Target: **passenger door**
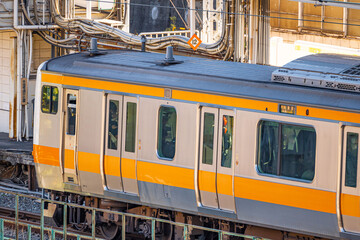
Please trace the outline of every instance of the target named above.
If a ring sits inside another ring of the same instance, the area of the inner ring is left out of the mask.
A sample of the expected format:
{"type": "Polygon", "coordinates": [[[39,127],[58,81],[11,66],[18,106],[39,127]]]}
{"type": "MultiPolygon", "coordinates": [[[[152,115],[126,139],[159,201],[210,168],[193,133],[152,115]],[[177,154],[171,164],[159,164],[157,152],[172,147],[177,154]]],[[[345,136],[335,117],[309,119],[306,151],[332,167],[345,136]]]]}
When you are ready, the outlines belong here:
{"type": "Polygon", "coordinates": [[[219,120],[219,130],[218,151],[217,158],[218,156],[217,165],[217,188],[219,204],[219,208],[221,209],[235,212],[234,185],[234,166],[233,162],[234,152],[234,131],[235,119],[233,111],[220,109],[219,120]]]}
{"type": "Polygon", "coordinates": [[[63,122],[64,123],[63,128],[64,129],[63,134],[64,143],[63,144],[62,158],[64,177],[64,182],[71,184],[79,185],[78,171],[77,156],[78,156],[77,149],[77,136],[79,108],[79,94],[78,90],[64,89],[63,110],[65,114],[65,118],[63,122]]]}
{"type": "Polygon", "coordinates": [[[138,194],[138,189],[136,172],[137,140],[137,118],[138,120],[137,111],[137,98],[133,97],[124,96],[124,111],[122,123],[123,123],[122,143],[121,166],[121,170],[124,192],[138,194]]]}
{"type": "Polygon", "coordinates": [[[234,127],[234,112],[229,110],[205,107],[202,107],[201,112],[201,124],[199,164],[198,181],[200,201],[203,206],[208,207],[231,211],[235,211],[235,205],[233,189],[233,179],[234,169],[233,165],[234,127]]]}
{"type": "Polygon", "coordinates": [[[123,184],[121,174],[121,135],[122,131],[121,128],[123,96],[109,94],[107,98],[106,111],[106,121],[105,144],[104,167],[105,180],[107,188],[110,190],[123,191],[123,184]]]}
{"type": "Polygon", "coordinates": [[[202,205],[208,207],[215,208],[219,208],[219,204],[217,195],[216,180],[217,154],[218,117],[219,110],[215,108],[202,107],[201,112],[201,126],[199,160],[198,183],[200,200],[202,205]]]}
{"type": "Polygon", "coordinates": [[[348,232],[360,234],[360,199],[359,168],[359,144],[360,128],[346,126],[344,130],[343,145],[342,171],[340,203],[340,208],[343,226],[344,230],[348,232]]]}

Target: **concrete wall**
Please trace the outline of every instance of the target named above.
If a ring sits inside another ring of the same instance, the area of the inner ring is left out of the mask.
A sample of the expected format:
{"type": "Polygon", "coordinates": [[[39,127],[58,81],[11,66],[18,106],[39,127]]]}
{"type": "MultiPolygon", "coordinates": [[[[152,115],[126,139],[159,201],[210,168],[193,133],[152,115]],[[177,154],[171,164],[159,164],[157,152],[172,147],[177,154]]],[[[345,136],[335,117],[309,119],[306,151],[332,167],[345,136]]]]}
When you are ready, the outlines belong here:
{"type": "Polygon", "coordinates": [[[12,39],[9,37],[14,34],[11,32],[0,32],[0,132],[9,132],[9,113],[10,91],[11,69],[11,54],[13,50],[12,47],[12,39]]]}
{"type": "Polygon", "coordinates": [[[343,54],[360,56],[360,39],[346,39],[338,37],[330,37],[322,36],[314,34],[299,34],[295,32],[287,32],[271,31],[270,50],[270,65],[281,66],[297,58],[307,55],[319,53],[328,53],[343,54]]]}

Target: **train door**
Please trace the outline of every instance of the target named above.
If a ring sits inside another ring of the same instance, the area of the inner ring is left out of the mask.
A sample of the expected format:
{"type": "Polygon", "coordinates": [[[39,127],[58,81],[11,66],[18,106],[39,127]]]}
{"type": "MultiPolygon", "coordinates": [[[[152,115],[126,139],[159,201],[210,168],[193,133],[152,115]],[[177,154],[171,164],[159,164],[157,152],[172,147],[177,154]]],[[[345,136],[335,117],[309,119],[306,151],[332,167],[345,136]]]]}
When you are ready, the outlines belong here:
{"type": "Polygon", "coordinates": [[[341,190],[340,209],[344,231],[348,232],[360,234],[360,186],[359,177],[360,173],[359,168],[359,142],[360,128],[346,126],[344,130],[343,145],[342,177],[341,190]]]}
{"type": "Polygon", "coordinates": [[[137,182],[136,169],[137,137],[137,102],[137,98],[133,97],[124,96],[123,113],[123,118],[122,122],[123,127],[122,134],[122,142],[121,165],[121,170],[124,192],[129,193],[138,194],[138,187],[137,182]]]}
{"type": "Polygon", "coordinates": [[[200,200],[202,205],[208,207],[219,208],[217,193],[216,183],[217,151],[218,120],[219,110],[214,108],[203,107],[201,111],[201,129],[200,140],[199,163],[198,181],[200,200]]]}
{"type": "Polygon", "coordinates": [[[121,127],[123,98],[122,96],[109,94],[107,98],[106,111],[106,126],[105,143],[104,166],[104,171],[106,186],[109,190],[123,191],[123,184],[121,174],[121,132],[122,134],[121,127]]]}
{"type": "Polygon", "coordinates": [[[220,109],[219,116],[218,150],[217,155],[218,160],[217,163],[217,175],[216,180],[217,187],[219,206],[220,210],[221,209],[235,212],[235,203],[233,187],[234,187],[233,183],[234,181],[233,177],[234,171],[233,157],[234,143],[234,111],[220,109]]]}
{"type": "Polygon", "coordinates": [[[201,123],[200,146],[198,179],[200,200],[202,205],[208,207],[231,211],[235,211],[235,204],[233,190],[233,155],[234,112],[227,110],[213,108],[203,107],[201,111],[201,123]]]}
{"type": "Polygon", "coordinates": [[[72,184],[79,185],[78,171],[77,156],[78,156],[77,149],[77,137],[78,139],[77,133],[79,117],[78,118],[79,110],[79,91],[75,90],[65,89],[64,92],[63,109],[65,113],[65,118],[63,122],[64,123],[63,130],[64,138],[63,149],[63,155],[62,159],[63,163],[64,181],[66,183],[72,184]]]}

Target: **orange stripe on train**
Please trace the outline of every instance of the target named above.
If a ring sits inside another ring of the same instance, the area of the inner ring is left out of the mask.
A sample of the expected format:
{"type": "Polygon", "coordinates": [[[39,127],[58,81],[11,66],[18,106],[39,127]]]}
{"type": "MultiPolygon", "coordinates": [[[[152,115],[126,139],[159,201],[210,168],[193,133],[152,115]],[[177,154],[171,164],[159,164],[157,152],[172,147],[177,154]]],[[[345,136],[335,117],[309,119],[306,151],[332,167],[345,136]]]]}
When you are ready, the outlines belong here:
{"type": "Polygon", "coordinates": [[[48,147],[46,146],[42,146],[34,144],[33,146],[33,150],[34,162],[53,166],[60,166],[59,159],[59,148],[48,147]]]}
{"type": "MultiPolygon", "coordinates": [[[[235,197],[271,203],[305,209],[336,214],[336,193],[328,191],[312,189],[308,188],[258,180],[239,177],[235,177],[235,197]]],[[[122,165],[123,172],[127,174],[122,177],[136,179],[136,175],[135,170],[137,170],[138,180],[151,183],[168,185],[176,187],[194,190],[194,170],[190,169],[148,162],[138,161],[135,169],[136,161],[132,159],[125,159],[122,165]]],[[[57,148],[34,145],[34,156],[35,162],[48,165],[59,166],[59,152],[57,148]]],[[[79,152],[79,170],[100,174],[100,155],[94,154],[79,152]]],[[[341,210],[344,215],[360,217],[360,197],[346,194],[342,194],[341,199],[342,205],[341,210]]],[[[220,194],[232,195],[232,184],[230,175],[218,174],[218,190],[220,194]]],[[[204,191],[215,192],[214,179],[215,173],[200,171],[199,175],[211,177],[206,181],[199,182],[199,188],[204,191]]],[[[120,176],[119,168],[115,169],[116,173],[114,171],[108,172],[110,165],[104,169],[110,174],[120,176]]]]}

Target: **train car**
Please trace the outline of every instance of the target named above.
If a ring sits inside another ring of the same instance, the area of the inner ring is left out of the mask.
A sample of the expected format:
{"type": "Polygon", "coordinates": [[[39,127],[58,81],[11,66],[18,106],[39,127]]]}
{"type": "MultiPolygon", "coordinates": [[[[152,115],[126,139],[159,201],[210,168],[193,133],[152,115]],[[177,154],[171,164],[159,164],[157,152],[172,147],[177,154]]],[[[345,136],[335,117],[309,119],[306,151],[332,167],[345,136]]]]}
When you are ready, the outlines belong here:
{"type": "MultiPolygon", "coordinates": [[[[283,239],[293,233],[316,237],[356,239],[360,237],[360,192],[358,168],[360,123],[360,58],[347,56],[322,54],[303,57],[280,68],[276,67],[228,62],[181,56],[176,56],[176,60],[165,59],[163,54],[122,50],[110,50],[101,54],[78,53],[52,59],[40,66],[37,77],[34,136],[34,157],[39,186],[52,192],[54,196],[66,196],[70,194],[95,199],[115,208],[117,203],[128,203],[125,211],[139,213],[143,208],[167,211],[169,219],[186,222],[211,222],[220,221],[230,230],[265,236],[283,239]]],[[[178,239],[183,237],[172,232],[166,238],[178,239]]]]}

